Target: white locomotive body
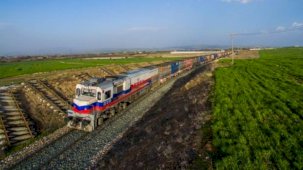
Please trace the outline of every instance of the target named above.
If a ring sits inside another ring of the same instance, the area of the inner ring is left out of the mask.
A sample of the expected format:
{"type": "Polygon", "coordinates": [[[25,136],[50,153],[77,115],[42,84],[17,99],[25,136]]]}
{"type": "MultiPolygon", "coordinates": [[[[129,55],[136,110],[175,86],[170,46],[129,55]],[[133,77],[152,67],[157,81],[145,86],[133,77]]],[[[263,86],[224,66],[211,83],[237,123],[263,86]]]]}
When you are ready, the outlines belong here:
{"type": "Polygon", "coordinates": [[[74,99],[72,104],[73,110],[68,110],[68,115],[69,121],[68,126],[87,131],[91,131],[95,129],[95,127],[101,124],[103,120],[113,115],[120,109],[125,108],[130,99],[131,96],[140,92],[147,87],[151,86],[153,78],[158,75],[158,68],[151,68],[147,69],[145,68],[131,71],[117,76],[104,78],[93,78],[88,81],[80,83],[76,85],[76,95],[74,99]]]}

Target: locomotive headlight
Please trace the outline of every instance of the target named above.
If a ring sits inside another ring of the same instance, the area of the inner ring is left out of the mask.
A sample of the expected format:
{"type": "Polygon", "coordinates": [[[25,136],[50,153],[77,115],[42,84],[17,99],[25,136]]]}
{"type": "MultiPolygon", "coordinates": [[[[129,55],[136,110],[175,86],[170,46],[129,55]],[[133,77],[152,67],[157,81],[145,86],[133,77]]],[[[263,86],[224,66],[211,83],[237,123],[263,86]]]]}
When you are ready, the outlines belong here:
{"type": "Polygon", "coordinates": [[[75,114],[74,113],[72,110],[68,110],[67,112],[67,116],[70,117],[71,117],[75,114]]]}

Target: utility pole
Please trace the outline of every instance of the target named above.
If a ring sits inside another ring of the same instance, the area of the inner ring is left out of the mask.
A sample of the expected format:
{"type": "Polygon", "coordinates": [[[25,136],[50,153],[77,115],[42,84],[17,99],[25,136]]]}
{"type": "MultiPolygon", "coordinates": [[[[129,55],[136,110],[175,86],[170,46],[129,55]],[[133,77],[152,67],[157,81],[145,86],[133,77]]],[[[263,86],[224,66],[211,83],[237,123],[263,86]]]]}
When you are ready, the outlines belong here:
{"type": "Polygon", "coordinates": [[[231,39],[232,51],[232,65],[234,65],[234,38],[235,34],[231,33],[233,34],[230,34],[231,39]]]}

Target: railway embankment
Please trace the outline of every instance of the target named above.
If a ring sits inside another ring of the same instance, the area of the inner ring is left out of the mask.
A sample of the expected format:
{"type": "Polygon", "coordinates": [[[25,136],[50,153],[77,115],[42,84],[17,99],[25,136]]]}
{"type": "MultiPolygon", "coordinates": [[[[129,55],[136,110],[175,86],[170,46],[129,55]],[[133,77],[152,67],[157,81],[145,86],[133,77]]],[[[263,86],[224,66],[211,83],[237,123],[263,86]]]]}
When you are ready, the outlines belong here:
{"type": "Polygon", "coordinates": [[[146,114],[119,139],[98,161],[93,168],[102,169],[140,169],[144,168],[151,169],[171,169],[190,168],[191,164],[199,158],[200,165],[205,168],[211,167],[211,158],[209,155],[213,149],[211,141],[212,139],[210,125],[211,117],[210,113],[211,109],[211,104],[208,99],[213,84],[212,69],[212,64],[198,69],[186,76],[177,80],[164,96],[153,105],[146,114]]]}
{"type": "MultiPolygon", "coordinates": [[[[14,157],[9,157],[12,159],[7,162],[2,160],[2,168],[6,168],[13,167],[17,169],[27,168],[32,169],[48,168],[55,169],[80,168],[95,167],[100,159],[110,150],[112,145],[118,141],[123,137],[125,132],[144,116],[147,111],[153,109],[154,105],[164,96],[165,96],[170,89],[175,86],[174,84],[176,81],[180,83],[180,78],[182,83],[186,83],[192,75],[187,73],[178,79],[177,78],[170,81],[156,90],[144,96],[144,100],[139,100],[131,105],[129,109],[127,109],[125,113],[118,115],[104,124],[105,125],[90,133],[78,135],[73,135],[77,132],[71,132],[61,136],[60,130],[54,138],[57,138],[51,142],[46,140],[44,143],[48,143],[42,147],[38,144],[37,144],[38,150],[31,146],[28,146],[30,154],[24,154],[23,157],[19,155],[20,160],[13,161],[14,157]],[[67,137],[71,137],[67,140],[61,140],[67,137]],[[35,150],[35,153],[31,152],[31,149],[35,150]]],[[[35,144],[39,142],[38,140],[35,144]]]]}

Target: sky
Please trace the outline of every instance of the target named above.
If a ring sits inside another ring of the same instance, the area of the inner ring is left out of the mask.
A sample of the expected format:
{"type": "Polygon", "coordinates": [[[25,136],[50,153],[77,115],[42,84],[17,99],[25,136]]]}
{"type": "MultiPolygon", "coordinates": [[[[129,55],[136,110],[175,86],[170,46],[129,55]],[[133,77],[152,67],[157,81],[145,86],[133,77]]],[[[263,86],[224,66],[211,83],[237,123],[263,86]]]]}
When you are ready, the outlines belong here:
{"type": "Polygon", "coordinates": [[[0,0],[0,55],[19,55],[54,54],[92,52],[101,52],[102,50],[117,49],[162,49],[174,47],[193,46],[197,47],[209,45],[222,46],[231,46],[230,34],[236,35],[234,39],[235,46],[282,46],[303,45],[303,0],[297,0],[25,0],[0,0]]]}

